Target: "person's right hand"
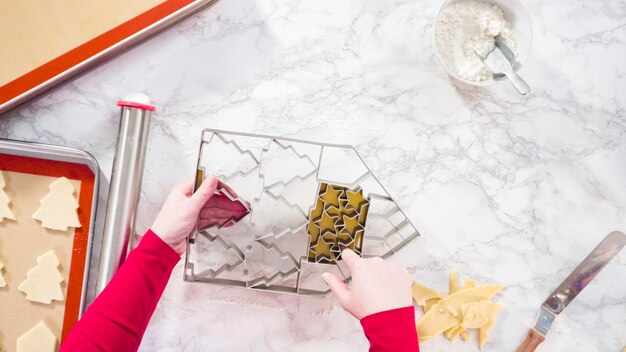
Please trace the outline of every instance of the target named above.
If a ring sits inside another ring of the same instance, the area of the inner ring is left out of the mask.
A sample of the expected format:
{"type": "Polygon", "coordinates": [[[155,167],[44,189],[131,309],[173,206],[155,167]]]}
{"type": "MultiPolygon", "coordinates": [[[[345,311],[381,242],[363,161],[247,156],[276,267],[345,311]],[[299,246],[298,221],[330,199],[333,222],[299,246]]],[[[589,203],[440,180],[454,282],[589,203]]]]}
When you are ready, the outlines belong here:
{"type": "Polygon", "coordinates": [[[343,308],[359,320],[371,314],[412,305],[411,278],[406,269],[396,264],[388,262],[379,257],[367,258],[361,258],[350,249],[344,249],[341,257],[350,269],[352,280],[350,288],[342,280],[330,273],[322,273],[322,278],[329,286],[338,299],[343,308]]]}

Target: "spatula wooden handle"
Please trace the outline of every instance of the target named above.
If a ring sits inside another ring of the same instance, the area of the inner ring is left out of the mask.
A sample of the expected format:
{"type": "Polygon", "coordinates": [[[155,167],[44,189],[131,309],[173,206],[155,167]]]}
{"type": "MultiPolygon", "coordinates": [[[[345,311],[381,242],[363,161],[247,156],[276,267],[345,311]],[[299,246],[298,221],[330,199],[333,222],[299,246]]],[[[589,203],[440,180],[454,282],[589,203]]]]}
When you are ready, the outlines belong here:
{"type": "Polygon", "coordinates": [[[517,352],[533,352],[538,346],[541,343],[546,339],[542,336],[533,329],[530,329],[525,339],[522,344],[518,347],[517,352]]]}

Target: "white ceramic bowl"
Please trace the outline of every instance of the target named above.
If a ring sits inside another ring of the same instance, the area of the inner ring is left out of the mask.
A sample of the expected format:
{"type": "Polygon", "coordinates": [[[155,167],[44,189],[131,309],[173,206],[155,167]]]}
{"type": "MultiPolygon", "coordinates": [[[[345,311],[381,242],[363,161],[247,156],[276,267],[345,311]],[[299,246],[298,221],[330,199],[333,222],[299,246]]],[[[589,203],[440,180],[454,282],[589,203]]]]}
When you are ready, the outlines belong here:
{"type": "MultiPolygon", "coordinates": [[[[517,71],[527,59],[529,55],[532,42],[532,27],[530,17],[527,11],[521,3],[517,0],[481,0],[497,6],[501,8],[507,21],[511,23],[512,28],[516,35],[517,39],[517,55],[514,67],[517,71]]],[[[493,79],[482,81],[472,81],[461,77],[451,70],[447,64],[442,58],[437,46],[436,41],[437,21],[443,9],[447,6],[453,3],[462,2],[468,0],[445,0],[440,7],[433,24],[433,44],[437,56],[439,60],[451,76],[465,83],[476,86],[484,86],[491,85],[499,81],[506,80],[505,76],[498,76],[493,79]]]]}

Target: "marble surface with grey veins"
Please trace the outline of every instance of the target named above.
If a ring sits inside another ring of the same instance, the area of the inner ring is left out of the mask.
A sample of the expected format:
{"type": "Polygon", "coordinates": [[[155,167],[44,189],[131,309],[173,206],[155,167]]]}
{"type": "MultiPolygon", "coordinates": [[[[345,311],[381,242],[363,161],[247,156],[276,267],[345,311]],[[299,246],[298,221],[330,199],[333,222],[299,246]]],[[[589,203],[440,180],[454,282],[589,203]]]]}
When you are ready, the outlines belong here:
{"type": "MultiPolygon", "coordinates": [[[[519,96],[506,82],[485,88],[466,86],[449,78],[433,52],[432,22],[440,3],[434,0],[366,1],[227,0],[0,121],[0,137],[77,147],[96,155],[104,176],[100,205],[102,217],[116,140],[118,113],[115,101],[132,90],[149,94],[158,108],[152,123],[137,229],[147,229],[171,186],[192,177],[201,128],[208,127],[353,144],[423,234],[391,259],[406,266],[416,280],[444,291],[451,267],[480,283],[500,282],[507,287],[494,300],[505,305],[485,351],[513,351],[524,337],[542,301],[610,230],[626,230],[626,5],[620,0],[594,1],[526,1],[533,23],[534,38],[531,55],[520,71],[534,90],[529,96],[519,96]]],[[[368,344],[357,321],[343,312],[333,298],[315,299],[183,283],[180,262],[149,325],[140,351],[365,351],[368,344]]],[[[603,270],[560,317],[539,351],[620,351],[626,344],[626,250],[603,270]]],[[[440,336],[422,345],[422,351],[478,351],[477,343],[449,342],[440,336]]]]}

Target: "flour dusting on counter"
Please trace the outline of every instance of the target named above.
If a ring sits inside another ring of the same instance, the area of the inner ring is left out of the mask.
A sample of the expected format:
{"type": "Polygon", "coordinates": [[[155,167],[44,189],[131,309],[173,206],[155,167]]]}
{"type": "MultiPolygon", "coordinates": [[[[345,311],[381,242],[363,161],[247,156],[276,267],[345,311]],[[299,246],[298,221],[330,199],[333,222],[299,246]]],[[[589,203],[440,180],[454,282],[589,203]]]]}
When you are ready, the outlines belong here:
{"type": "Polygon", "coordinates": [[[435,23],[435,43],[442,59],[449,69],[462,78],[472,81],[483,81],[493,79],[493,74],[486,70],[482,60],[495,46],[495,37],[499,35],[499,40],[507,46],[517,55],[517,41],[509,21],[505,18],[502,10],[496,5],[480,1],[468,0],[453,3],[443,8],[435,23]]]}

